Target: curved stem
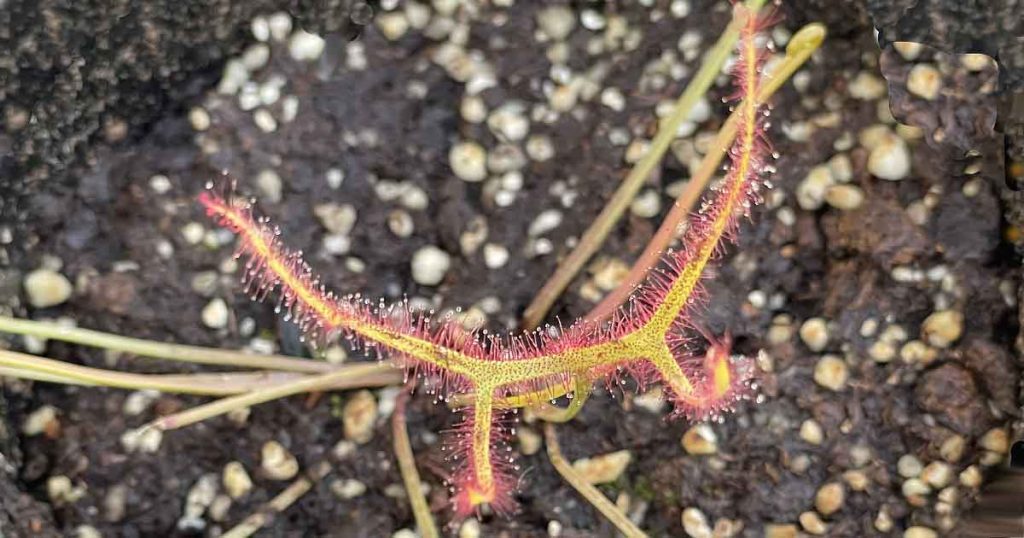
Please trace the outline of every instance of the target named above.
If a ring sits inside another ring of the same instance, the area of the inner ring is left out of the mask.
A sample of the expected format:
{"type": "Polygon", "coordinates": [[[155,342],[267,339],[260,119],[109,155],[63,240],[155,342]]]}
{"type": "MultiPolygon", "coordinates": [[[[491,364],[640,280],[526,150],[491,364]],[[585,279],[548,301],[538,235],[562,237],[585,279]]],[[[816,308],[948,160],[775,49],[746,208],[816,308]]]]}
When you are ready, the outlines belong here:
{"type": "MultiPolygon", "coordinates": [[[[720,164],[737,132],[738,116],[743,107],[737,107],[723,126],[685,189],[678,197],[668,215],[624,280],[585,316],[589,321],[600,321],[606,319],[628,299],[638,285],[642,283],[648,272],[659,260],[672,241],[679,235],[682,226],[711,177],[719,170],[720,164]]],[[[767,101],[807,60],[820,45],[824,35],[824,27],[816,23],[805,26],[792,39],[783,63],[769,75],[764,75],[764,83],[758,96],[759,102],[767,101]]]]}
{"type": "Polygon", "coordinates": [[[327,390],[328,388],[337,389],[372,386],[365,383],[363,377],[374,373],[380,373],[381,364],[359,364],[344,370],[337,370],[324,374],[309,376],[242,394],[221,399],[178,413],[159,418],[148,425],[164,431],[179,428],[229,412],[233,410],[248,407],[300,393],[327,390]],[[356,383],[353,379],[360,380],[356,383]]]}
{"type": "Polygon", "coordinates": [[[646,534],[641,530],[621,511],[594,486],[585,480],[562,455],[554,425],[549,423],[544,426],[545,439],[547,447],[547,452],[552,464],[562,477],[588,501],[624,535],[628,538],[646,538],[646,534]]]}
{"type": "Polygon", "coordinates": [[[417,525],[421,538],[438,538],[439,534],[428,504],[421,488],[421,481],[416,465],[406,425],[405,409],[409,394],[407,390],[403,390],[397,397],[396,406],[392,416],[392,431],[394,439],[393,443],[395,454],[403,481],[417,525]]]}
{"type": "MultiPolygon", "coordinates": [[[[201,395],[226,396],[260,389],[309,377],[299,373],[263,371],[185,374],[140,374],[114,371],[89,367],[41,357],[4,350],[0,350],[0,375],[40,381],[83,386],[103,386],[126,389],[143,390],[149,389],[163,392],[201,395]]],[[[387,365],[374,363],[370,365],[344,365],[335,369],[344,379],[345,385],[376,386],[395,384],[401,381],[401,373],[387,365]]]]}
{"type": "Polygon", "coordinates": [[[332,466],[326,461],[321,461],[304,476],[297,479],[284,490],[256,512],[247,517],[240,523],[221,536],[223,538],[246,538],[254,534],[272,521],[275,515],[284,511],[311,489],[313,485],[321,480],[332,470],[332,466]]]}
{"type": "Polygon", "coordinates": [[[571,399],[567,407],[563,408],[559,408],[550,404],[538,405],[534,406],[533,411],[538,417],[547,422],[556,423],[563,423],[567,422],[576,416],[580,411],[592,392],[593,386],[593,381],[587,376],[581,376],[576,379],[571,399]]]}
{"type": "MultiPolygon", "coordinates": [[[[555,272],[542,287],[524,312],[522,324],[527,331],[539,326],[553,304],[585,264],[601,246],[611,230],[620,219],[639,190],[675,138],[679,127],[697,102],[710,88],[732,50],[739,36],[739,23],[734,19],[706,57],[701,67],[677,101],[673,112],[660,127],[647,152],[634,167],[581,238],[578,244],[559,265],[555,272]]],[[[756,14],[765,0],[747,0],[747,7],[756,14]]]]}
{"type": "Polygon", "coordinates": [[[321,373],[335,370],[336,366],[325,362],[293,358],[279,355],[260,355],[213,348],[158,342],[73,327],[66,327],[58,324],[0,316],[0,332],[25,335],[95,347],[142,356],[190,363],[307,373],[321,373]]]}

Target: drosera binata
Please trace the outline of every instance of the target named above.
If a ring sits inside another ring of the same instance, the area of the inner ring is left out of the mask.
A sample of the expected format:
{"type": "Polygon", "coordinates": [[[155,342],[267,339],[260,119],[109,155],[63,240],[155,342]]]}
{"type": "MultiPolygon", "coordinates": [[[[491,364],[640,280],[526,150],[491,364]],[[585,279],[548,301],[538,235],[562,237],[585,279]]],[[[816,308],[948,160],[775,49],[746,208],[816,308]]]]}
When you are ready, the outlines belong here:
{"type": "Polygon", "coordinates": [[[674,415],[694,420],[719,419],[739,401],[750,398],[756,388],[754,361],[731,354],[728,338],[705,338],[710,346],[705,353],[693,353],[699,346],[700,325],[695,319],[699,306],[708,300],[701,284],[707,268],[737,234],[740,223],[760,201],[772,155],[765,139],[767,108],[760,98],[766,52],[757,37],[768,23],[739,4],[734,7],[743,22],[734,72],[739,119],[736,138],[729,151],[731,165],[724,179],[714,186],[697,213],[691,216],[679,250],[665,252],[659,266],[607,322],[578,320],[566,326],[547,326],[524,334],[504,335],[465,331],[450,315],[439,319],[411,311],[406,303],[384,304],[355,295],[341,296],[326,290],[302,256],[284,246],[279,229],[254,212],[252,201],[207,190],[198,199],[212,218],[238,235],[238,255],[245,258],[243,280],[247,294],[258,301],[277,291],[278,312],[298,325],[314,344],[341,337],[402,367],[410,378],[433,377],[442,382],[426,385],[440,400],[455,401],[465,416],[447,444],[457,468],[452,475],[452,505],[459,518],[480,510],[483,504],[505,514],[515,510],[516,468],[505,442],[511,430],[510,409],[543,404],[560,395],[574,394],[569,406],[550,417],[556,421],[571,418],[582,406],[596,382],[630,375],[642,386],[660,381],[675,405],[674,415]]]}

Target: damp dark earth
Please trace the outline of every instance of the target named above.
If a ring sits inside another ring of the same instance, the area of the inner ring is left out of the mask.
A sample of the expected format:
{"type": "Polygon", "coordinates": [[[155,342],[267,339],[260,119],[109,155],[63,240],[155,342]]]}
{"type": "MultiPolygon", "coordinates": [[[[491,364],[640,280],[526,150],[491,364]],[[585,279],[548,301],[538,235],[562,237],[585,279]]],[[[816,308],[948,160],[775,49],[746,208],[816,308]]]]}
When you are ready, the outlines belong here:
{"type": "MultiPolygon", "coordinates": [[[[0,315],[156,341],[288,356],[337,366],[376,361],[344,338],[311,349],[296,325],[275,312],[274,298],[254,303],[239,282],[246,265],[235,257],[236,236],[209,219],[196,198],[210,183],[249,199],[280,228],[283,244],[300,251],[329,290],[438,312],[468,330],[517,331],[524,311],[639,161],[734,14],[729,1],[709,0],[562,3],[435,0],[310,7],[304,2],[179,4],[0,2],[12,32],[0,36],[3,127],[0,137],[0,315]]],[[[965,536],[989,484],[1001,477],[1020,429],[1019,289],[1022,198],[1008,187],[998,132],[999,67],[991,57],[903,41],[879,46],[866,8],[804,0],[782,3],[759,39],[779,52],[807,23],[824,23],[827,39],[770,101],[771,186],[705,276],[699,331],[729,339],[757,368],[757,395],[715,421],[673,420],[661,386],[601,382],[575,419],[556,426],[561,451],[576,472],[647,535],[660,537],[965,536]]],[[[255,536],[422,537],[395,452],[394,414],[403,413],[427,508],[445,537],[615,537],[618,528],[560,476],[547,452],[544,421],[528,409],[509,417],[518,509],[510,516],[484,510],[460,523],[452,517],[444,434],[461,420],[429,391],[434,380],[423,378],[406,403],[401,377],[369,386],[288,396],[151,436],[142,426],[213,399],[168,391],[53,383],[0,362],[0,537],[242,536],[239,525],[259,518],[255,536]]],[[[699,168],[732,110],[732,53],[599,249],[560,295],[544,321],[567,324],[585,315],[619,285],[699,168]]],[[[145,374],[188,374],[226,370],[66,342],[0,328],[0,349],[104,370],[145,374]]]]}

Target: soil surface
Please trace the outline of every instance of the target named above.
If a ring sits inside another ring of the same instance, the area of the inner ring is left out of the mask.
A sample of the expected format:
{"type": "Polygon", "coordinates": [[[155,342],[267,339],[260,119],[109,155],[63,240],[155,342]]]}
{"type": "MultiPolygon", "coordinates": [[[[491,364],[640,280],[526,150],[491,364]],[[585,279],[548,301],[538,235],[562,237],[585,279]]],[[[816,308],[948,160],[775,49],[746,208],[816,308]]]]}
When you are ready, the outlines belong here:
{"type": "MultiPolygon", "coordinates": [[[[81,327],[156,340],[309,356],[294,327],[275,316],[273,301],[252,304],[238,288],[232,236],[212,229],[195,202],[196,194],[226,171],[279,226],[286,245],[302,251],[330,289],[459,312],[493,330],[513,329],[524,307],[593,219],[657,128],[658,105],[677,96],[730,16],[727,3],[697,0],[641,6],[608,2],[600,11],[571,7],[572,31],[553,41],[537,22],[558,16],[529,3],[451,12],[424,6],[383,13],[352,43],[328,33],[323,52],[301,60],[311,47],[284,30],[284,40],[248,35],[246,78],[232,92],[221,79],[135,139],[98,149],[70,172],[71,185],[41,182],[22,204],[23,229],[5,241],[0,289],[4,312],[34,319],[69,319],[81,327]],[[57,307],[31,308],[22,281],[39,267],[53,268],[73,282],[73,294],[57,307]],[[448,150],[463,140],[481,144],[493,162],[484,182],[466,181],[453,173],[448,150]],[[450,253],[450,267],[438,285],[417,284],[409,261],[428,244],[450,253]],[[210,313],[221,299],[228,305],[226,321],[210,313]],[[537,234],[541,214],[561,217],[537,234]],[[515,133],[525,119],[529,135],[515,133]]],[[[761,403],[746,403],[711,428],[717,440],[713,454],[688,454],[681,442],[691,424],[666,420],[667,410],[629,390],[599,390],[576,419],[557,430],[569,460],[627,450],[632,458],[623,473],[599,487],[652,536],[685,536],[683,510],[697,508],[718,536],[899,536],[915,525],[948,534],[977,498],[981,481],[1003,462],[1010,423],[1019,416],[1018,260],[1004,237],[1001,161],[987,158],[998,144],[977,133],[951,137],[978,150],[973,158],[891,118],[873,36],[843,28],[775,99],[770,136],[777,154],[775,187],[705,284],[710,298],[702,325],[715,334],[731,333],[738,353],[762,357],[761,403]],[[906,151],[910,168],[897,175],[875,151],[887,144],[906,151]]],[[[127,429],[207,400],[163,393],[137,410],[129,391],[61,386],[4,379],[7,426],[0,429],[0,529],[15,536],[218,536],[287,486],[260,469],[261,446],[274,439],[295,455],[304,470],[330,460],[333,470],[263,531],[266,536],[382,537],[415,527],[391,447],[389,413],[395,390],[374,390],[380,411],[371,440],[348,450],[340,418],[351,393],[287,399],[258,406],[241,420],[221,417],[166,435],[156,453],[127,452],[119,439],[127,429]],[[232,460],[247,468],[255,487],[223,511],[185,519],[187,498],[204,479],[222,493],[221,473],[232,460]],[[46,404],[57,409],[56,419],[36,436],[23,433],[25,420],[46,404]],[[70,479],[73,496],[52,495],[55,476],[70,479]],[[342,487],[354,480],[366,487],[356,496],[342,487]]],[[[589,267],[561,298],[549,319],[571,320],[586,313],[642,249],[727,113],[728,77],[721,77],[692,125],[589,267]]],[[[488,516],[461,528],[462,536],[615,536],[613,528],[565,482],[531,441],[542,425],[520,417],[519,432],[520,512],[511,518],[488,516]]],[[[408,407],[409,433],[439,523],[449,521],[441,433],[458,418],[418,393],[408,407]]],[[[8,345],[80,364],[142,372],[185,372],[198,368],[11,336],[8,345]]],[[[926,51],[911,61],[940,66],[944,111],[957,93],[991,91],[994,68],[967,69],[958,58],[926,51]]],[[[771,35],[781,46],[807,14],[782,20],[771,35]]],[[[900,92],[904,112],[933,105],[912,90],[900,92]]]]}

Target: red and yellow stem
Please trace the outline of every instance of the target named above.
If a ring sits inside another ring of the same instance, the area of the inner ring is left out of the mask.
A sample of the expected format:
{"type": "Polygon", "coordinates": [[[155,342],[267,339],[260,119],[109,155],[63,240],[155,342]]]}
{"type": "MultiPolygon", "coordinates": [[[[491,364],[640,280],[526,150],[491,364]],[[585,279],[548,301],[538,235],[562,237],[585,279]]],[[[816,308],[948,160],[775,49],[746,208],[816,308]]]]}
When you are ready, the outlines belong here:
{"type": "Polygon", "coordinates": [[[618,318],[606,326],[579,321],[555,337],[539,333],[484,340],[457,330],[449,322],[433,323],[404,312],[394,317],[392,309],[376,308],[357,298],[339,298],[324,290],[300,256],[279,244],[278,231],[262,219],[253,218],[250,203],[205,193],[198,199],[212,217],[239,235],[239,253],[247,257],[245,282],[256,297],[278,288],[282,308],[309,334],[318,339],[340,332],[395,359],[398,365],[447,379],[445,398],[464,390],[474,395],[466,408],[467,418],[453,448],[455,457],[464,461],[462,470],[456,473],[454,505],[459,514],[469,513],[486,503],[500,509],[514,507],[510,495],[514,483],[509,463],[496,455],[495,445],[501,443],[505,431],[495,416],[505,409],[543,402],[572,390],[575,400],[565,410],[550,410],[548,418],[565,421],[577,412],[590,392],[593,381],[612,375],[618,368],[647,365],[663,383],[670,389],[678,411],[697,418],[721,412],[746,395],[751,373],[746,364],[729,358],[728,347],[714,347],[699,364],[683,354],[672,336],[689,327],[689,309],[699,295],[701,277],[740,217],[756,199],[756,188],[763,165],[761,106],[757,99],[761,53],[754,40],[760,23],[749,15],[742,34],[738,77],[742,101],[741,128],[732,151],[733,168],[701,214],[693,217],[683,251],[665,256],[666,271],[638,290],[633,308],[621,311],[618,318]]]}

